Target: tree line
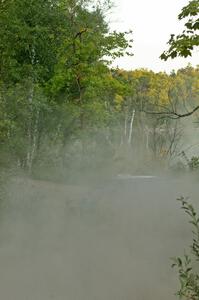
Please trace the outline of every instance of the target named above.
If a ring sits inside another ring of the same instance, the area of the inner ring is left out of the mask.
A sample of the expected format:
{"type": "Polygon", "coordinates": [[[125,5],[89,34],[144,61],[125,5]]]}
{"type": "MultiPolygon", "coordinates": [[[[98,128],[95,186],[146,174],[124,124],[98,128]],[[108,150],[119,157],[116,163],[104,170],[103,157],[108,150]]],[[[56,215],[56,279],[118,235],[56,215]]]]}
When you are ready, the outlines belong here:
{"type": "Polygon", "coordinates": [[[199,99],[199,68],[188,67],[168,75],[164,72],[156,73],[145,69],[131,71],[127,71],[112,67],[112,63],[115,58],[127,55],[132,55],[132,31],[126,32],[111,31],[106,15],[111,9],[110,1],[96,2],[85,0],[8,0],[0,2],[0,109],[0,163],[2,167],[12,166],[33,174],[36,169],[41,170],[46,168],[54,171],[63,172],[73,166],[99,166],[102,162],[119,161],[123,159],[125,153],[130,153],[130,157],[144,156],[150,159],[171,158],[177,151],[181,131],[180,122],[172,119],[191,112],[197,104],[199,99]]]}

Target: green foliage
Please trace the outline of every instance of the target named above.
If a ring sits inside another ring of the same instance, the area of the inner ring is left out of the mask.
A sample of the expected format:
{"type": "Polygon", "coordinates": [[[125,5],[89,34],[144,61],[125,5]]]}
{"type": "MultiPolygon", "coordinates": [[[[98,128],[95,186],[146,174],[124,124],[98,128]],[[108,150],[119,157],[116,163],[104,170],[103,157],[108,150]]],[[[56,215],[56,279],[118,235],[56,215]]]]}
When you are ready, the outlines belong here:
{"type": "Polygon", "coordinates": [[[22,0],[17,0],[15,1],[1,1],[0,8],[1,12],[0,29],[1,27],[0,34],[1,43],[0,50],[0,70],[1,80],[7,83],[19,82],[23,79],[28,77],[41,84],[42,84],[52,76],[53,69],[56,62],[57,50],[61,42],[62,32],[60,31],[61,23],[63,23],[59,8],[56,4],[56,1],[43,1],[36,0],[32,1],[22,0]]]}
{"type": "Polygon", "coordinates": [[[190,161],[189,166],[191,170],[195,170],[199,169],[199,157],[197,157],[193,156],[190,161]]]}
{"type": "Polygon", "coordinates": [[[186,20],[186,22],[184,26],[185,27],[182,33],[176,36],[173,33],[168,43],[170,48],[166,51],[162,53],[161,58],[161,59],[166,60],[169,58],[174,58],[178,56],[186,57],[191,56],[192,52],[194,48],[195,47],[199,46],[199,33],[198,35],[199,27],[199,0],[191,0],[193,1],[189,1],[188,5],[184,7],[178,17],[179,20],[186,20]]]}
{"type": "Polygon", "coordinates": [[[71,151],[71,147],[80,152],[77,156],[83,153],[84,161],[89,161],[90,151],[95,154],[99,144],[103,146],[111,156],[115,157],[116,150],[122,144],[131,144],[132,126],[136,126],[134,133],[135,144],[142,142],[142,149],[154,152],[155,157],[162,157],[163,153],[172,153],[170,145],[171,136],[170,123],[145,115],[144,111],[151,109],[160,112],[163,106],[169,109],[172,103],[181,108],[185,102],[191,105],[197,103],[199,92],[198,69],[188,67],[175,74],[170,75],[144,70],[127,71],[110,68],[114,59],[126,55],[131,55],[132,41],[132,31],[126,32],[110,31],[106,16],[111,7],[110,1],[94,2],[87,0],[32,0],[0,1],[0,37],[1,41],[0,50],[0,142],[1,166],[10,164],[22,168],[30,173],[43,164],[54,166],[58,169],[68,165],[76,155],[71,151]],[[132,119],[134,110],[136,112],[134,123],[132,119]]]}
{"type": "Polygon", "coordinates": [[[66,145],[71,141],[77,141],[82,136],[89,135],[99,127],[107,127],[113,115],[111,108],[115,95],[121,91],[121,84],[110,75],[109,64],[117,57],[130,54],[127,49],[131,47],[132,40],[128,38],[131,32],[110,32],[105,15],[111,6],[109,1],[92,3],[86,0],[81,1],[53,0],[21,0],[11,1],[0,1],[1,18],[0,23],[0,108],[0,147],[1,157],[6,157],[5,153],[9,153],[16,165],[31,172],[32,166],[41,162],[41,158],[44,154],[45,145],[52,147],[59,145],[58,153],[62,158],[66,145]]]}
{"type": "Polygon", "coordinates": [[[177,294],[181,298],[189,300],[190,299],[195,300],[199,300],[199,274],[197,270],[198,269],[199,253],[199,217],[192,204],[189,203],[188,199],[182,197],[177,200],[181,202],[181,207],[189,217],[190,221],[189,222],[192,226],[192,232],[193,236],[192,239],[192,243],[190,247],[190,252],[182,257],[175,257],[173,260],[173,267],[177,267],[178,271],[178,275],[180,283],[180,289],[177,294]]]}

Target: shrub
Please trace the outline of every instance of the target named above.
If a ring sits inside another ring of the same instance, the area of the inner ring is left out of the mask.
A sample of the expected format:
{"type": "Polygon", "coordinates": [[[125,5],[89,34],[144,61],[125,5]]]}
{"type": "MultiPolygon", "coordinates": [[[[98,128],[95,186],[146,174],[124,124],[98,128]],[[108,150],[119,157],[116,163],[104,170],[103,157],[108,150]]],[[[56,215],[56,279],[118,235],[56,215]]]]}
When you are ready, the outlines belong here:
{"type": "Polygon", "coordinates": [[[180,283],[180,288],[177,294],[181,299],[194,300],[199,300],[199,273],[197,269],[198,264],[199,260],[199,217],[194,208],[192,204],[190,204],[187,198],[182,197],[178,199],[181,203],[181,207],[189,217],[190,221],[189,222],[192,226],[192,242],[190,246],[190,250],[188,254],[186,254],[182,257],[177,257],[173,258],[173,263],[172,267],[177,267],[178,271],[178,275],[180,283]]]}

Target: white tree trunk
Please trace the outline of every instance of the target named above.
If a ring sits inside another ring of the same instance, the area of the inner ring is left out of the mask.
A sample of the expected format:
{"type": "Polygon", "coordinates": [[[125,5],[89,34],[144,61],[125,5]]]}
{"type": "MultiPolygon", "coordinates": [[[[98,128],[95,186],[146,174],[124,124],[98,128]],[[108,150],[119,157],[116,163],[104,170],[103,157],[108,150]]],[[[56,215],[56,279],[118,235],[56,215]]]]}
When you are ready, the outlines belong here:
{"type": "Polygon", "coordinates": [[[36,114],[34,119],[34,113],[32,105],[34,94],[34,86],[32,83],[32,85],[28,99],[29,105],[29,110],[30,114],[28,122],[28,147],[26,159],[26,166],[29,172],[31,172],[32,168],[32,166],[35,155],[37,145],[38,133],[38,129],[39,117],[40,113],[39,108],[37,109],[36,114]]]}
{"type": "Polygon", "coordinates": [[[129,131],[128,144],[130,145],[132,141],[132,136],[133,126],[135,114],[135,108],[132,113],[131,121],[130,124],[129,131]]]}
{"type": "Polygon", "coordinates": [[[128,115],[129,114],[125,113],[125,118],[124,131],[124,136],[126,139],[127,133],[127,123],[128,115]]]}

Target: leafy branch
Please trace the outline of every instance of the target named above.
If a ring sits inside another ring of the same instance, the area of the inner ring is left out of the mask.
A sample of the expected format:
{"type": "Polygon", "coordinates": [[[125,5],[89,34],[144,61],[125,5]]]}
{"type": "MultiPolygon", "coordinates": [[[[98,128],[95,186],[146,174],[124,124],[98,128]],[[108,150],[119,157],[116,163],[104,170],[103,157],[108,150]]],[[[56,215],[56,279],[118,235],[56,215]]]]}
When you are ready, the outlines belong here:
{"type": "Polygon", "coordinates": [[[199,46],[199,36],[198,32],[199,28],[199,0],[191,0],[193,1],[189,1],[188,5],[182,8],[182,10],[178,17],[179,20],[188,19],[184,25],[184,29],[182,33],[176,36],[177,35],[172,34],[168,42],[169,48],[168,50],[163,52],[160,57],[161,59],[166,61],[168,58],[172,58],[172,59],[178,56],[185,57],[191,56],[194,48],[199,46]]]}
{"type": "Polygon", "coordinates": [[[177,200],[181,202],[181,207],[189,217],[190,219],[189,223],[192,225],[193,229],[192,231],[193,237],[191,247],[190,245],[191,250],[189,254],[185,254],[182,258],[178,257],[172,258],[173,262],[172,267],[177,267],[178,271],[178,275],[180,283],[180,289],[177,293],[180,299],[195,300],[199,300],[199,274],[195,270],[195,266],[199,259],[199,217],[194,208],[192,204],[190,204],[187,198],[181,197],[177,200]]]}

